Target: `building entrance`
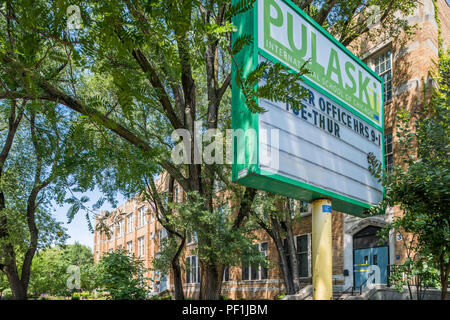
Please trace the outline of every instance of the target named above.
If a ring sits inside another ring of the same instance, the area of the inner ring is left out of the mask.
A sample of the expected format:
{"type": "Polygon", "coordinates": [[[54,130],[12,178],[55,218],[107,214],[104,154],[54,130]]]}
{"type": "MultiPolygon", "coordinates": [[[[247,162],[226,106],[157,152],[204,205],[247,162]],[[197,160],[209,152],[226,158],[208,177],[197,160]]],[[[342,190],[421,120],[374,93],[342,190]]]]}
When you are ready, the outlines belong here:
{"type": "Polygon", "coordinates": [[[373,226],[369,226],[356,233],[353,237],[354,285],[355,289],[359,289],[361,285],[366,286],[368,282],[372,283],[376,282],[374,277],[371,281],[366,281],[375,271],[373,266],[377,266],[380,271],[380,283],[387,284],[387,267],[389,263],[389,248],[386,242],[380,243],[381,237],[376,234],[382,228],[373,226]]]}

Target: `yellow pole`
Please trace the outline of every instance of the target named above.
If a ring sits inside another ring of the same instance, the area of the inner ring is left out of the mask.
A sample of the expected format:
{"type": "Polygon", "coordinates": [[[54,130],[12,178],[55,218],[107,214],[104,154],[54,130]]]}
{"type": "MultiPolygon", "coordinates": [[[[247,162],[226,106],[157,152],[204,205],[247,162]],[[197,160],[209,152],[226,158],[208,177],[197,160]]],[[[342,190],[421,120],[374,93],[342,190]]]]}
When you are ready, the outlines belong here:
{"type": "Polygon", "coordinates": [[[313,201],[312,222],[312,258],[313,296],[313,300],[332,300],[332,233],[331,204],[331,200],[325,199],[318,199],[313,201]]]}

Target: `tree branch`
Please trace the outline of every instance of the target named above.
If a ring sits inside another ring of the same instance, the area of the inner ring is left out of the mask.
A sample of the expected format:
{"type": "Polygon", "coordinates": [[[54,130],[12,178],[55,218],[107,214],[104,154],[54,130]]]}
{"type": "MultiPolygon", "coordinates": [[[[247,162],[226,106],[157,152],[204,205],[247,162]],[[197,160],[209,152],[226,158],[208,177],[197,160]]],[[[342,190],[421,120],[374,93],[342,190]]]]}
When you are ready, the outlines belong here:
{"type": "Polygon", "coordinates": [[[232,228],[235,229],[241,227],[245,219],[248,215],[250,213],[252,204],[255,196],[256,196],[256,189],[250,188],[251,187],[246,187],[240,206],[239,211],[233,224],[232,228]]]}
{"type": "Polygon", "coordinates": [[[320,25],[322,26],[329,14],[337,3],[338,3],[339,0],[329,0],[325,2],[317,15],[314,20],[320,25]]]}
{"type": "MultiPolygon", "coordinates": [[[[358,24],[359,30],[356,32],[354,32],[349,36],[341,40],[342,45],[347,46],[354,40],[357,38],[370,30],[370,26],[365,24],[358,24]]],[[[380,24],[382,24],[387,17],[391,14],[391,10],[393,5],[395,2],[395,0],[391,0],[389,4],[380,19],[380,24]]],[[[354,17],[350,18],[351,19],[354,17]]]]}
{"type": "Polygon", "coordinates": [[[140,49],[133,49],[132,54],[133,56],[140,66],[143,72],[147,75],[148,79],[151,84],[158,92],[159,96],[159,100],[165,112],[165,113],[174,129],[184,128],[181,122],[178,118],[173,108],[166,91],[164,87],[155,70],[140,49]]]}

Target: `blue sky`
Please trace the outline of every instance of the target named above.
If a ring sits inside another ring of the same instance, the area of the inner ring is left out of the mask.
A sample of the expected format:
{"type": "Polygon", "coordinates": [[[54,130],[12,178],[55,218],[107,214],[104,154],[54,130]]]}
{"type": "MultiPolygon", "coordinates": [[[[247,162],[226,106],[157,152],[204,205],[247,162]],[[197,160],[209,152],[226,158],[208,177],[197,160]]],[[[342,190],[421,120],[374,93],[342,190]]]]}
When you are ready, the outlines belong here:
{"type": "MultiPolygon", "coordinates": [[[[54,216],[57,221],[63,222],[66,229],[70,237],[66,243],[71,244],[78,242],[87,246],[93,249],[93,234],[89,230],[87,221],[85,216],[85,212],[80,210],[70,224],[67,223],[68,219],[67,220],[66,214],[70,206],[69,203],[61,207],[54,203],[54,216]]],[[[81,194],[76,194],[78,198],[84,195],[88,197],[90,200],[86,205],[90,207],[101,197],[101,193],[97,189],[93,191],[81,194]]],[[[111,210],[112,206],[109,202],[105,202],[103,206],[99,210],[111,210]]],[[[118,205],[122,204],[127,199],[120,195],[117,197],[118,205]]],[[[93,222],[91,217],[92,224],[93,222]]]]}

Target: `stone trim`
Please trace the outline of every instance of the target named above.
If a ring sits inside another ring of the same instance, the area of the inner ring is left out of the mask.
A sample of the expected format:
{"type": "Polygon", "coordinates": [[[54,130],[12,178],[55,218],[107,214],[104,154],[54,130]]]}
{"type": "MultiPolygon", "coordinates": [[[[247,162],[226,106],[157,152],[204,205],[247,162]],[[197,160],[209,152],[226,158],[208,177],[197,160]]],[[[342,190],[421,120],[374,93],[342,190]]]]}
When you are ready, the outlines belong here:
{"type": "Polygon", "coordinates": [[[359,57],[360,60],[364,60],[378,52],[392,45],[392,39],[389,39],[379,44],[372,48],[368,51],[363,54],[359,57]]]}
{"type": "Polygon", "coordinates": [[[420,79],[418,78],[414,78],[401,84],[393,89],[393,97],[395,97],[402,94],[407,91],[417,88],[420,88],[420,79]]]}

